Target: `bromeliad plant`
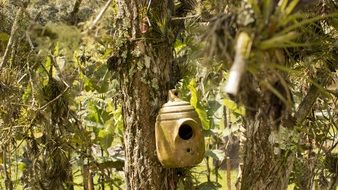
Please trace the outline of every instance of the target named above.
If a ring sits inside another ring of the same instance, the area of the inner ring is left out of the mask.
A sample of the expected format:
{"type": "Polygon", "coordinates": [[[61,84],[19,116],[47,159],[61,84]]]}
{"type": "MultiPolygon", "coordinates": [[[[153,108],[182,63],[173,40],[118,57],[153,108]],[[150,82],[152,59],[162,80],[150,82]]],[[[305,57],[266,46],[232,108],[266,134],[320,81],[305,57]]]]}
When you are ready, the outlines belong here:
{"type": "MultiPolygon", "coordinates": [[[[246,107],[245,124],[247,141],[244,148],[244,166],[243,175],[240,184],[242,189],[285,189],[289,181],[289,175],[292,170],[292,165],[297,154],[295,150],[299,148],[297,144],[303,141],[306,126],[304,122],[311,117],[310,113],[317,108],[317,98],[322,99],[322,95],[326,94],[325,102],[332,104],[336,98],[334,94],[328,94],[325,87],[331,82],[337,68],[337,54],[336,47],[337,33],[336,29],[337,11],[335,1],[319,1],[309,5],[304,1],[293,1],[283,0],[279,1],[265,0],[261,1],[250,0],[242,2],[237,8],[241,12],[237,12],[233,9],[225,11],[225,15],[236,15],[225,17],[230,18],[236,17],[236,23],[225,30],[220,22],[215,21],[211,27],[216,29],[209,31],[216,32],[208,38],[211,50],[221,46],[217,44],[227,44],[226,49],[231,49],[233,59],[229,58],[226,64],[232,63],[225,91],[246,107]],[[294,146],[284,146],[287,136],[283,136],[282,130],[288,130],[290,134],[295,134],[294,146]],[[231,34],[231,29],[236,31],[232,36],[224,38],[223,34],[231,34]],[[231,39],[236,39],[230,45],[231,39]]],[[[227,23],[235,23],[230,19],[218,18],[227,23]]],[[[308,149],[302,153],[310,154],[308,149]]],[[[333,177],[329,183],[335,183],[333,177]]],[[[333,110],[328,111],[333,114],[333,110]]]]}

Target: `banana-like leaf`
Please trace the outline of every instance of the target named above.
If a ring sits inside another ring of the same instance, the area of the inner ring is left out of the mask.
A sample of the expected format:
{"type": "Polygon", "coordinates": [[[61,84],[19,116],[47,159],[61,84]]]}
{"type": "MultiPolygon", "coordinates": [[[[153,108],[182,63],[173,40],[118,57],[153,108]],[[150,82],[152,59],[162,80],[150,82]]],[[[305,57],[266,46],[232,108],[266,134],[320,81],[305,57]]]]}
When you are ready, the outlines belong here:
{"type": "Polygon", "coordinates": [[[200,119],[202,123],[203,128],[206,130],[210,129],[210,122],[208,118],[207,112],[206,111],[199,102],[197,93],[196,84],[196,80],[194,79],[192,79],[189,84],[188,87],[190,91],[191,95],[190,104],[194,107],[196,112],[197,112],[200,119]]]}

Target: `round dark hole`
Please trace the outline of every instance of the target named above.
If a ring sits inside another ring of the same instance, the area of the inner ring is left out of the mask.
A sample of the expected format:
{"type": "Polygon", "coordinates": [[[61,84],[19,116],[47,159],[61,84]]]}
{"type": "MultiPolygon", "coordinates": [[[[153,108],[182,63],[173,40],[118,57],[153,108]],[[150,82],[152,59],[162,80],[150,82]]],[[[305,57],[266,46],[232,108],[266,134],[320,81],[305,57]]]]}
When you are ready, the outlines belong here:
{"type": "Polygon", "coordinates": [[[180,126],[179,130],[179,134],[180,138],[185,139],[183,140],[187,140],[189,139],[193,136],[193,132],[192,127],[186,124],[184,124],[180,126]]]}
{"type": "Polygon", "coordinates": [[[188,148],[185,150],[189,153],[192,151],[190,150],[192,149],[188,148]]]}

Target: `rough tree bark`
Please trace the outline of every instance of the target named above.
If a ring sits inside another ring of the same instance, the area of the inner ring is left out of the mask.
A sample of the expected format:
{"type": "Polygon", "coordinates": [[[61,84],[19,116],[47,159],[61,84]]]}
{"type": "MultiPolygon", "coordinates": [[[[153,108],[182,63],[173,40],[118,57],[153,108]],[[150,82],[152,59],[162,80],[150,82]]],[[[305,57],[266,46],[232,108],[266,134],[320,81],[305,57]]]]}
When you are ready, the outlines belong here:
{"type": "MultiPolygon", "coordinates": [[[[284,115],[284,116],[288,114],[283,106],[283,104],[273,93],[268,90],[257,90],[260,88],[255,88],[255,85],[250,86],[249,84],[255,83],[253,79],[246,81],[249,88],[247,88],[245,98],[248,103],[246,104],[247,108],[251,109],[247,114],[245,119],[246,135],[245,133],[247,139],[245,143],[243,160],[244,162],[241,185],[241,190],[268,190],[272,189],[277,190],[283,190],[287,189],[289,175],[291,171],[293,162],[293,157],[292,153],[280,151],[271,139],[271,135],[278,130],[279,123],[275,123],[284,115]]],[[[281,89],[280,83],[276,80],[273,87],[281,89]]],[[[270,81],[273,85],[272,80],[270,77],[270,81]]]]}
{"type": "MultiPolygon", "coordinates": [[[[244,93],[241,94],[241,101],[247,106],[247,114],[245,120],[247,141],[245,142],[244,165],[241,184],[241,190],[284,190],[288,188],[289,177],[292,170],[295,157],[295,151],[291,149],[281,150],[278,145],[274,140],[281,126],[291,129],[297,125],[301,125],[308,115],[320,93],[320,89],[315,85],[311,85],[308,92],[299,105],[294,116],[291,116],[289,106],[271,91],[272,87],[290,103],[288,99],[291,95],[289,91],[285,85],[287,85],[282,77],[277,77],[278,75],[282,76],[285,74],[268,71],[268,73],[261,73],[267,82],[262,82],[258,83],[257,81],[265,81],[261,79],[256,80],[251,76],[245,76],[242,86],[244,93]],[[266,88],[269,84],[271,87],[266,88]]],[[[313,78],[318,85],[325,86],[329,84],[330,78],[327,74],[325,63],[313,78]]],[[[283,140],[288,141],[288,139],[283,140]]]]}
{"type": "Polygon", "coordinates": [[[169,29],[171,25],[170,17],[173,12],[173,1],[169,0],[154,0],[150,1],[130,0],[118,1],[118,13],[117,26],[119,29],[120,45],[118,48],[118,54],[109,58],[113,65],[110,65],[111,69],[119,70],[123,97],[123,113],[125,129],[125,171],[126,189],[131,190],[156,190],[175,189],[178,178],[175,169],[166,169],[161,166],[157,158],[155,148],[155,135],[154,135],[156,116],[161,105],[167,101],[167,95],[169,88],[173,57],[173,37],[169,29]]]}

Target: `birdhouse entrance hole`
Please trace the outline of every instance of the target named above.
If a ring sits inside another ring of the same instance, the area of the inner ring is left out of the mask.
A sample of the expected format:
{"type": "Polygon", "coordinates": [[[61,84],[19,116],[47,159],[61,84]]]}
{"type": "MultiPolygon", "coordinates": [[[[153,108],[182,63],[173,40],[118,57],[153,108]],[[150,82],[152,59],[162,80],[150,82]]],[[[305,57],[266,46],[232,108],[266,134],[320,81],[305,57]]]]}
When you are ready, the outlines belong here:
{"type": "Polygon", "coordinates": [[[183,139],[184,140],[189,140],[193,135],[193,130],[191,126],[186,124],[184,124],[180,126],[179,131],[179,137],[183,139]]]}

